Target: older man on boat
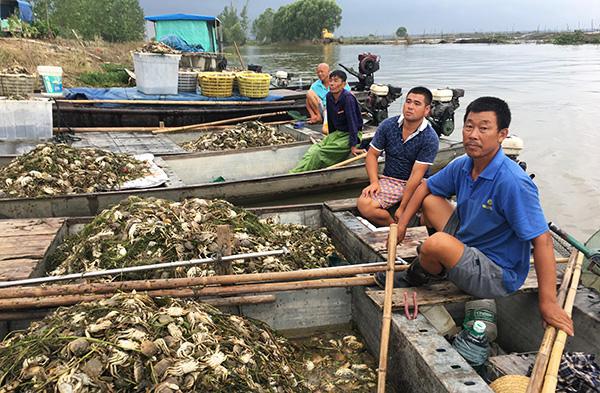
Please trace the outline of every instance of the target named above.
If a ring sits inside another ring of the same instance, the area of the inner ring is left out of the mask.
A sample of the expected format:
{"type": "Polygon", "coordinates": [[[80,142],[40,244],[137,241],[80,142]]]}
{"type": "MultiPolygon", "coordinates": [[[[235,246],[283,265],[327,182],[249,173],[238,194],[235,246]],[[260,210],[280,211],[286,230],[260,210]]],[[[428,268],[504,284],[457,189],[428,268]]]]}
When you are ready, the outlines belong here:
{"type": "Polygon", "coordinates": [[[339,70],[335,70],[329,74],[329,82],[330,90],[326,97],[328,135],[319,142],[311,146],[297,165],[290,173],[297,173],[324,168],[342,161],[351,153],[356,156],[365,151],[358,147],[362,133],[363,123],[360,106],[357,100],[351,92],[345,89],[347,77],[346,72],[339,70]]]}
{"type": "MultiPolygon", "coordinates": [[[[457,158],[439,172],[421,183],[398,220],[398,240],[403,241],[409,220],[421,207],[424,223],[437,231],[420,246],[419,255],[404,274],[398,273],[393,277],[396,286],[412,286],[426,284],[433,279],[446,277],[464,291],[479,298],[500,298],[516,292],[523,284],[529,272],[531,245],[537,277],[540,314],[546,323],[573,335],[573,322],[557,302],[556,283],[556,263],[553,250],[553,243],[540,202],[537,187],[521,167],[503,153],[501,143],[507,136],[512,113],[505,101],[495,97],[479,97],[468,106],[464,118],[463,139],[466,155],[457,158]],[[446,198],[456,195],[456,207],[446,198]]],[[[385,275],[378,275],[375,280],[381,285],[385,280],[385,275]]]]}
{"type": "Polygon", "coordinates": [[[408,202],[433,163],[439,148],[439,140],[437,134],[426,119],[429,114],[432,100],[432,94],[430,90],[424,87],[414,87],[408,93],[404,102],[402,116],[397,116],[387,119],[380,124],[370,145],[365,162],[365,166],[371,184],[364,189],[357,201],[357,207],[361,215],[377,226],[388,226],[395,221],[387,210],[400,202],[394,217],[399,217],[405,209],[408,202]],[[386,159],[382,177],[378,175],[378,158],[384,150],[386,159]]]}
{"type": "MultiPolygon", "coordinates": [[[[309,118],[308,123],[311,124],[323,123],[326,104],[326,94],[330,91],[329,80],[330,68],[328,64],[324,63],[319,63],[316,68],[316,72],[318,80],[313,83],[307,93],[306,100],[306,107],[309,114],[309,118]]],[[[344,88],[350,91],[350,87],[346,84],[344,88]]],[[[325,127],[323,131],[327,131],[325,127]]]]}

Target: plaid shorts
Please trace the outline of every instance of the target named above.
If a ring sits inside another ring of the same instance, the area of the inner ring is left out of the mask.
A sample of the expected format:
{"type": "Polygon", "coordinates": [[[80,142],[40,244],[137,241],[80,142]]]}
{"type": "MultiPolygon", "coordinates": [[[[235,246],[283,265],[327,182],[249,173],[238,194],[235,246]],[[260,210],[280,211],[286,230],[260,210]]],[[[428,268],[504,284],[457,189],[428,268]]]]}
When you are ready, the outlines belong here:
{"type": "Polygon", "coordinates": [[[379,202],[381,208],[386,209],[400,202],[402,198],[407,181],[391,177],[381,176],[379,180],[380,188],[380,192],[373,196],[373,199],[379,202]]]}

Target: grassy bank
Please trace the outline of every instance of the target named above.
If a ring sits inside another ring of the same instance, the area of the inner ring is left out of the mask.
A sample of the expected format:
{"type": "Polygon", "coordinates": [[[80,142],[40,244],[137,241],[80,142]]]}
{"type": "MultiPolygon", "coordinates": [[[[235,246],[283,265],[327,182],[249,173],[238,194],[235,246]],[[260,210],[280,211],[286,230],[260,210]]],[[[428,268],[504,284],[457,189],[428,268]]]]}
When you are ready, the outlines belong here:
{"type": "Polygon", "coordinates": [[[117,44],[100,41],[89,41],[80,43],[76,40],[57,39],[53,40],[36,40],[16,38],[0,38],[0,70],[15,65],[20,65],[26,68],[31,72],[35,72],[38,65],[44,65],[59,66],[63,68],[63,82],[65,86],[115,85],[123,75],[118,71],[114,65],[122,65],[133,69],[130,51],[142,46],[144,42],[121,43],[117,44]]]}

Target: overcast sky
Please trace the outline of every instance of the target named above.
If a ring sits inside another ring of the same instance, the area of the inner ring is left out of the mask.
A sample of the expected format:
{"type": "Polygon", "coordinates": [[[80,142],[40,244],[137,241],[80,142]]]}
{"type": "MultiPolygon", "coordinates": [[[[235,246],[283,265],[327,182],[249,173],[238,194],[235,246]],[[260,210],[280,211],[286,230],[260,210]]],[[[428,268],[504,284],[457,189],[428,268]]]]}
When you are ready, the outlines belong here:
{"type": "MultiPolygon", "coordinates": [[[[343,11],[342,24],[335,34],[344,35],[393,34],[398,26],[406,26],[410,34],[449,32],[447,33],[482,31],[504,31],[560,29],[589,29],[593,24],[596,29],[600,26],[600,0],[504,0],[498,1],[486,0],[422,0],[414,2],[399,0],[337,0],[343,11]]],[[[228,0],[169,0],[139,0],[146,15],[169,13],[192,13],[208,15],[216,15],[221,12],[225,4],[229,4],[228,0]]],[[[278,0],[249,0],[249,14],[252,20],[268,7],[276,9],[280,6],[293,2],[278,0]]],[[[240,8],[244,4],[244,0],[234,0],[233,4],[240,8]]]]}

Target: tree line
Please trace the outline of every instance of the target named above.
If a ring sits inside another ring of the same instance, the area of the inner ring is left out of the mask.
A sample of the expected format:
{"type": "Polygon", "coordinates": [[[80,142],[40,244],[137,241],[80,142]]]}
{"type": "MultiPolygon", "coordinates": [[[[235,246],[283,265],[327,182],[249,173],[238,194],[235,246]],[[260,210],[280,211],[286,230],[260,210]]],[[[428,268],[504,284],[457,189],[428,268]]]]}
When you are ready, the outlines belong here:
{"type": "Polygon", "coordinates": [[[138,0],[35,0],[33,4],[34,18],[34,26],[41,36],[51,37],[55,36],[70,37],[76,34],[81,38],[89,40],[99,38],[111,42],[123,42],[140,40],[144,38],[145,27],[144,14],[138,0]]]}
{"type": "Polygon", "coordinates": [[[268,8],[254,20],[250,28],[247,15],[248,1],[241,9],[239,15],[233,3],[225,7],[223,11],[218,17],[223,24],[224,35],[224,43],[229,44],[235,42],[239,44],[245,43],[250,32],[261,43],[268,43],[286,41],[311,40],[320,38],[322,29],[333,31],[340,26],[342,18],[342,10],[334,0],[297,0],[292,3],[280,7],[276,10],[268,8]]]}

